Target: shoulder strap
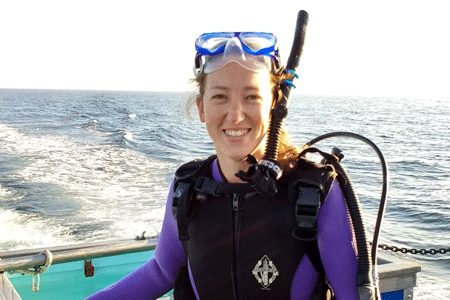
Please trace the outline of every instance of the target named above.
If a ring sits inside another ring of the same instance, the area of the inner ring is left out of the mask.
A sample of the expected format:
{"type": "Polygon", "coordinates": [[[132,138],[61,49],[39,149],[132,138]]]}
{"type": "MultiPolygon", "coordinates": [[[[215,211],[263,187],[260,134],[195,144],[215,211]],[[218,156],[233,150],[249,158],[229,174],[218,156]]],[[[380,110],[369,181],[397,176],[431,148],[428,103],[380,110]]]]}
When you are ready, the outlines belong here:
{"type": "Polygon", "coordinates": [[[198,177],[205,175],[209,172],[212,161],[217,157],[212,156],[205,160],[198,160],[192,161],[183,165],[176,171],[175,175],[174,190],[172,202],[172,212],[177,221],[177,225],[179,234],[179,238],[181,241],[185,241],[189,239],[187,231],[188,213],[190,207],[194,186],[198,177]]]}
{"type": "Polygon", "coordinates": [[[333,158],[331,154],[324,153],[314,148],[309,148],[299,155],[297,162],[297,170],[290,181],[289,188],[289,198],[295,201],[295,214],[298,226],[293,229],[293,236],[298,239],[306,242],[306,253],[314,267],[318,271],[319,275],[322,279],[315,287],[311,299],[331,299],[335,299],[334,294],[326,278],[317,243],[317,223],[318,211],[328,195],[329,191],[334,180],[338,175],[333,166],[326,164],[317,164],[307,160],[302,157],[306,152],[319,152],[325,159],[329,161],[333,158]]]}
{"type": "Polygon", "coordinates": [[[333,167],[329,165],[316,164],[299,157],[297,163],[297,168],[295,173],[291,176],[288,193],[289,199],[295,203],[295,214],[298,227],[294,228],[292,233],[295,238],[304,241],[314,241],[317,237],[317,222],[318,212],[322,203],[325,201],[334,178],[337,177],[333,167]]]}

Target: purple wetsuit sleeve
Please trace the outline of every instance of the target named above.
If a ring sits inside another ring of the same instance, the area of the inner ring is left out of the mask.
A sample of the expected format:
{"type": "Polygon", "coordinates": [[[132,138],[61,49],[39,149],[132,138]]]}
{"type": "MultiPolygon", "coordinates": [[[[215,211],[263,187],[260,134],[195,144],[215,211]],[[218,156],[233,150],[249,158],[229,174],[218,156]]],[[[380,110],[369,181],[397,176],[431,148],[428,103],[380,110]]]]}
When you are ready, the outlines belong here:
{"type": "Polygon", "coordinates": [[[327,278],[334,291],[336,298],[339,300],[343,299],[348,300],[358,299],[356,288],[357,272],[357,258],[354,246],[354,237],[350,219],[342,192],[338,183],[334,181],[326,200],[323,204],[319,212],[318,219],[318,244],[321,258],[327,278]]]}
{"type": "Polygon", "coordinates": [[[293,283],[291,287],[291,299],[301,300],[305,300],[309,299],[312,292],[317,279],[318,275],[311,262],[307,256],[304,256],[301,261],[297,269],[293,279],[293,283]]]}
{"type": "Polygon", "coordinates": [[[155,299],[163,295],[172,289],[174,285],[175,279],[181,267],[186,264],[186,259],[182,245],[178,238],[178,233],[176,221],[172,214],[172,207],[173,183],[172,183],[166,204],[165,215],[159,240],[152,259],[116,283],[98,292],[87,298],[87,300],[116,299],[130,300],[137,299],[155,299]]]}

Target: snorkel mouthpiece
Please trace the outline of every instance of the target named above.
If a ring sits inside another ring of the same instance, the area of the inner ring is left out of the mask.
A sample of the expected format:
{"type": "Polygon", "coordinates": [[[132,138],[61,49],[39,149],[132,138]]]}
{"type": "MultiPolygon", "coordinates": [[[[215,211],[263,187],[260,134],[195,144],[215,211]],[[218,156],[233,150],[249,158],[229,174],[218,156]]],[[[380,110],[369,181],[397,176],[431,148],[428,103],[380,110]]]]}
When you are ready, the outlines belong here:
{"type": "Polygon", "coordinates": [[[249,154],[246,159],[249,164],[249,168],[246,172],[242,171],[238,171],[235,176],[244,181],[250,183],[253,188],[261,195],[267,198],[274,197],[278,192],[276,180],[280,178],[282,174],[282,170],[281,169],[276,162],[271,161],[267,160],[262,160],[259,165],[255,157],[249,154]]]}

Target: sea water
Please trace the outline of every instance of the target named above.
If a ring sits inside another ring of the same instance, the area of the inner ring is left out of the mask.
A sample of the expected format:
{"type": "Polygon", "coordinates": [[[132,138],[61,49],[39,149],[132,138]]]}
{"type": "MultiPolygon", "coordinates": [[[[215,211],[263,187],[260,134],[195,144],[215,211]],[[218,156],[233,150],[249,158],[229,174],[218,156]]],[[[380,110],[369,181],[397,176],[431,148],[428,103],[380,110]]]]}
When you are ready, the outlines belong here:
{"type": "MultiPolygon", "coordinates": [[[[193,110],[193,119],[186,118],[184,104],[191,95],[183,93],[43,90],[0,90],[0,250],[7,250],[134,237],[144,231],[150,234],[160,229],[168,190],[175,170],[181,164],[196,158],[204,158],[214,153],[214,146],[193,110]]],[[[336,131],[349,131],[365,136],[374,142],[383,153],[390,171],[390,184],[387,206],[380,237],[380,243],[401,247],[420,249],[450,248],[450,99],[415,99],[407,98],[292,95],[289,105],[289,113],[286,124],[293,141],[301,146],[321,134],[336,131]]],[[[334,138],[320,142],[314,146],[328,152],[334,147],[340,148],[345,155],[343,163],[351,177],[362,202],[364,217],[369,234],[373,232],[381,191],[382,175],[378,157],[370,147],[355,139],[334,138]]],[[[416,299],[450,299],[450,254],[424,255],[400,254],[380,250],[383,254],[413,261],[422,265],[415,294],[416,299]]]]}

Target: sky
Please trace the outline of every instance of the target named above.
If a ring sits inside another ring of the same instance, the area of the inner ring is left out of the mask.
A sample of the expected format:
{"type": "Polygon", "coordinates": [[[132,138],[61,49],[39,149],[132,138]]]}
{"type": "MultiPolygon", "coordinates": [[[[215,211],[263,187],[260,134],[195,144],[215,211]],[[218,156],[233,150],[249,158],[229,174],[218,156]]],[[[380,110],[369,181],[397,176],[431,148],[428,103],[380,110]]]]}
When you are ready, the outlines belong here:
{"type": "Polygon", "coordinates": [[[304,10],[310,13],[304,49],[299,68],[295,93],[325,95],[392,96],[423,98],[450,98],[450,44],[449,39],[450,19],[448,15],[449,2],[445,0],[417,1],[413,0],[343,1],[298,0],[292,1],[171,1],[57,0],[16,0],[12,1],[0,0],[0,88],[162,91],[188,91],[193,88],[188,83],[193,76],[194,42],[199,33],[215,31],[265,31],[277,34],[283,64],[285,64],[292,44],[298,11],[304,10]]]}

